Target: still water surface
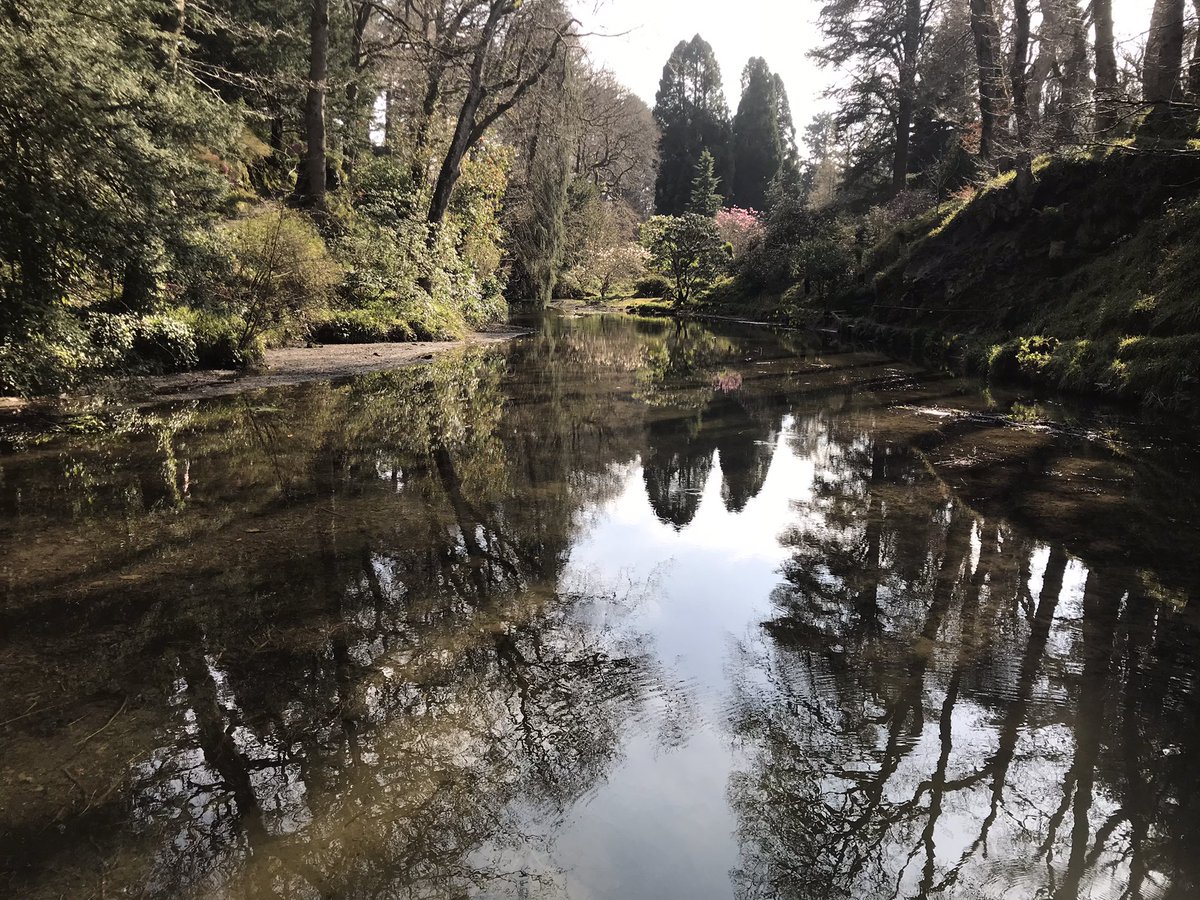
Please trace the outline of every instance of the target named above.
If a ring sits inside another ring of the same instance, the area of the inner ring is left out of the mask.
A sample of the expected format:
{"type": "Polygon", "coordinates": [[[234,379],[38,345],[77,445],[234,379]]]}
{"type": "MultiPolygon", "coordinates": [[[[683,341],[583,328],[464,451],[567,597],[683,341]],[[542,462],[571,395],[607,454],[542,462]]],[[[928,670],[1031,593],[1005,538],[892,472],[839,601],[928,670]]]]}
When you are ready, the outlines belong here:
{"type": "Polygon", "coordinates": [[[121,414],[102,435],[16,436],[0,459],[0,889],[3,897],[574,898],[1194,897],[1200,895],[1200,665],[1195,443],[1116,413],[1036,403],[868,353],[821,350],[795,334],[607,317],[548,321],[535,337],[440,358],[428,367],[121,414]]]}

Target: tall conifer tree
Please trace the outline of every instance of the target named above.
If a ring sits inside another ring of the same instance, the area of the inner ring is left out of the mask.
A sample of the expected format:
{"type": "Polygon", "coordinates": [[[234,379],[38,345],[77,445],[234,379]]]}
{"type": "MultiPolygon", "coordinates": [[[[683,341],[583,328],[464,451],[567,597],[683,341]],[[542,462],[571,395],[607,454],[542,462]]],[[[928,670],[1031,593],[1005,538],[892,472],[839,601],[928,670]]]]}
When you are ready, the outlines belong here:
{"type": "Polygon", "coordinates": [[[661,131],[660,146],[661,163],[656,184],[656,206],[659,213],[671,215],[682,213],[688,205],[694,173],[703,151],[708,150],[714,157],[716,174],[726,188],[730,185],[733,163],[731,149],[732,130],[722,84],[720,68],[710,45],[697,34],[689,41],[682,41],[676,46],[663,70],[653,115],[661,131]]]}
{"type": "Polygon", "coordinates": [[[790,115],[790,106],[780,78],[772,74],[764,59],[755,56],[747,63],[742,76],[742,95],[733,124],[734,179],[731,197],[736,206],[761,210],[765,208],[768,185],[794,151],[794,131],[790,115]]]}

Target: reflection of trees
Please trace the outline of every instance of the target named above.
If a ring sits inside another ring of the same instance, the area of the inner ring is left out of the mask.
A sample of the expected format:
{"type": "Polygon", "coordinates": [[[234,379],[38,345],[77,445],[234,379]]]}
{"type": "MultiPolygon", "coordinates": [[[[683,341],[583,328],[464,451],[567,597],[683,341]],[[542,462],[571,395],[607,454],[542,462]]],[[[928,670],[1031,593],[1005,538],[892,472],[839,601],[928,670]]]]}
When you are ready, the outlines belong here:
{"type": "Polygon", "coordinates": [[[1193,679],[1179,679],[1171,652],[1183,638],[1119,571],[1084,570],[1059,548],[1040,548],[943,496],[920,462],[864,432],[830,426],[815,451],[822,465],[801,525],[787,538],[794,551],[761,645],[743,648],[734,727],[752,746],[747,769],[731,781],[730,796],[739,817],[742,860],[734,878],[743,897],[1048,896],[1192,896],[1197,868],[1179,853],[1196,832],[1189,776],[1160,756],[1161,746],[1194,747],[1197,708],[1193,679]]]}
{"type": "Polygon", "coordinates": [[[693,520],[716,456],[722,477],[722,498],[729,512],[741,512],[749,501],[761,491],[769,469],[784,404],[772,379],[758,379],[752,370],[743,376],[749,354],[763,348],[717,337],[695,322],[675,323],[647,346],[646,361],[639,373],[643,396],[654,408],[646,432],[648,450],[643,462],[643,476],[649,500],[660,520],[680,530],[693,520]]]}
{"type": "MultiPolygon", "coordinates": [[[[736,882],[743,897],[1040,894],[1088,897],[1110,876],[1127,897],[1194,894],[1200,730],[1193,641],[1176,616],[1145,598],[1164,587],[1119,563],[1153,553],[1132,531],[1157,514],[1125,515],[1125,500],[1099,507],[1130,550],[1113,556],[1037,543],[1002,521],[994,498],[1019,492],[1028,522],[1069,484],[1072,465],[1097,482],[1113,469],[1025,431],[990,453],[988,417],[933,424],[891,407],[907,376],[871,353],[797,359],[782,345],[698,326],[599,318],[563,324],[501,355],[471,352],[414,370],[129,416],[124,435],[57,442],[0,461],[0,682],[1,721],[0,826],[0,895],[29,897],[110,895],[381,896],[550,895],[560,886],[550,838],[567,808],[604,778],[621,752],[620,731],[664,679],[643,639],[597,614],[594,589],[564,582],[564,561],[593,509],[621,490],[639,460],[654,511],[677,528],[688,524],[716,464],[727,509],[739,511],[761,490],[785,412],[791,447],[817,466],[811,497],[799,510],[770,623],[738,660],[733,724],[749,756],[730,787],[743,855],[736,882]],[[992,499],[973,512],[953,499],[926,463],[957,488],[992,499]]],[[[1098,504],[1076,492],[1067,522],[1080,523],[1098,504]]],[[[1175,521],[1183,499],[1167,499],[1142,490],[1175,521]]],[[[1186,548],[1195,536],[1184,527],[1169,546],[1186,548]]]]}
{"type": "Polygon", "coordinates": [[[665,417],[653,419],[647,427],[647,438],[650,449],[643,466],[643,477],[649,502],[660,520],[680,530],[689,524],[695,516],[713,464],[713,447],[707,436],[699,434],[700,424],[693,415],[686,417],[665,417]]]}
{"type": "MultiPolygon", "coordinates": [[[[136,809],[142,850],[116,830],[98,833],[83,821],[35,849],[12,834],[0,841],[5,869],[22,860],[21,896],[84,895],[96,889],[97,855],[123,862],[107,882],[159,897],[217,889],[244,896],[464,895],[471,889],[523,891],[522,881],[557,882],[545,838],[549,824],[606,772],[619,750],[619,727],[659,675],[636,637],[587,615],[594,598],[585,585],[562,584],[563,568],[581,509],[620,486],[612,471],[637,453],[607,384],[573,383],[570,361],[504,403],[505,358],[470,352],[423,370],[371,376],[342,387],[311,386],[291,392],[300,403],[276,408],[246,397],[198,409],[166,441],[189,485],[178,503],[146,502],[145,480],[164,470],[158,434],[70,449],[96,486],[86,510],[62,510],[63,493],[38,499],[37,514],[60,525],[68,538],[90,531],[89,564],[66,573],[33,564],[8,574],[31,592],[13,635],[63,663],[62,699],[90,696],[115,680],[139,708],[113,723],[118,740],[90,745],[99,772],[134,761],[133,772],[113,798],[136,809]],[[86,605],[88,629],[121,638],[94,645],[65,619],[54,598],[65,594],[86,605]],[[134,516],[133,533],[114,527],[134,516]],[[59,634],[38,618],[47,611],[59,634]]],[[[618,336],[584,337],[562,353],[627,352],[618,336]]],[[[83,811],[88,799],[67,782],[56,801],[83,811]]],[[[81,733],[68,729],[62,740],[66,760],[81,733]]]]}

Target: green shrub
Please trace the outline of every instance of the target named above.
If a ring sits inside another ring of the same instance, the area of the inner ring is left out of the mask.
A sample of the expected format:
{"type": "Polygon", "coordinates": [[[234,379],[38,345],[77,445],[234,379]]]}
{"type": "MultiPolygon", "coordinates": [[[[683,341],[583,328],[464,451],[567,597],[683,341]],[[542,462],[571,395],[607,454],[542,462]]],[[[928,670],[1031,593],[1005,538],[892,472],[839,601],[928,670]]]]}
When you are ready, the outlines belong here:
{"type": "Polygon", "coordinates": [[[178,317],[163,314],[144,317],[136,325],[132,347],[132,354],[138,367],[157,373],[179,372],[195,368],[198,363],[196,341],[190,325],[178,317]]]}
{"type": "Polygon", "coordinates": [[[670,280],[674,300],[680,304],[685,304],[722,274],[729,264],[715,221],[702,215],[687,213],[681,216],[654,216],[640,227],[639,242],[647,250],[649,267],[670,280]]]}
{"type": "Polygon", "coordinates": [[[1037,379],[1045,373],[1051,362],[1059,342],[1057,338],[1035,335],[1014,338],[1004,343],[992,346],[987,355],[987,370],[989,375],[999,378],[1010,379],[1014,378],[1037,379]]]}
{"type": "Polygon", "coordinates": [[[264,341],[261,335],[252,335],[248,340],[245,336],[245,323],[240,318],[230,315],[221,315],[205,311],[180,310],[178,315],[190,324],[195,339],[197,363],[200,368],[221,369],[244,369],[262,364],[265,352],[264,341]]]}
{"type": "Polygon", "coordinates": [[[634,292],[636,297],[659,299],[668,298],[672,290],[671,282],[666,278],[657,274],[651,274],[638,279],[634,284],[634,292]]]}
{"type": "Polygon", "coordinates": [[[375,309],[353,309],[328,312],[319,317],[312,325],[309,332],[311,339],[319,343],[340,344],[398,342],[414,341],[418,336],[416,330],[408,323],[375,309]]]}
{"type": "Polygon", "coordinates": [[[139,330],[140,323],[137,317],[128,314],[94,313],[86,317],[84,325],[88,332],[88,338],[91,346],[90,357],[90,367],[102,370],[121,366],[125,364],[132,352],[139,330]]]}
{"type": "Polygon", "coordinates": [[[0,393],[28,396],[55,393],[75,387],[86,373],[92,345],[87,332],[76,318],[64,312],[44,317],[29,335],[8,337],[0,346],[0,393]]]}
{"type": "Polygon", "coordinates": [[[379,158],[368,161],[356,175],[354,206],[341,223],[341,230],[333,249],[344,270],[338,290],[342,308],[371,310],[368,315],[355,317],[326,317],[309,332],[319,339],[334,340],[347,333],[374,340],[385,326],[392,340],[461,338],[466,330],[504,319],[507,311],[503,296],[503,280],[497,269],[500,260],[498,215],[508,157],[492,152],[475,155],[465,166],[447,220],[434,232],[417,211],[424,209],[429,199],[411,184],[409,168],[396,159],[379,158]]]}
{"type": "Polygon", "coordinates": [[[586,298],[586,292],[577,279],[570,275],[565,274],[558,277],[553,285],[552,298],[559,300],[582,300],[586,298]]]}
{"type": "Polygon", "coordinates": [[[305,215],[278,204],[267,203],[257,208],[249,216],[226,223],[221,227],[231,255],[230,271],[218,289],[219,306],[224,315],[239,318],[243,327],[237,346],[245,351],[272,328],[303,327],[306,317],[326,304],[342,275],[312,223],[305,215]]]}

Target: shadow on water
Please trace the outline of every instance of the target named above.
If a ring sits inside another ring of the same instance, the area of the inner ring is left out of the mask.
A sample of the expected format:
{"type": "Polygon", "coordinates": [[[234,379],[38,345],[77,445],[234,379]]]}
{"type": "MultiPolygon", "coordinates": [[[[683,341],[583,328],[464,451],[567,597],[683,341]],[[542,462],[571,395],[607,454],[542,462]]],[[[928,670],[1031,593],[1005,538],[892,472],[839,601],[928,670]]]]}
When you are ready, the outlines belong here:
{"type": "Polygon", "coordinates": [[[1200,724],[1194,451],[1118,414],[1039,405],[862,351],[821,349],[799,336],[748,328],[596,317],[546,320],[537,337],[439,359],[428,367],[132,413],[102,434],[25,439],[0,459],[0,888],[9,897],[551,897],[1187,897],[1200,891],[1194,776],[1200,769],[1200,724]]]}

